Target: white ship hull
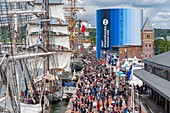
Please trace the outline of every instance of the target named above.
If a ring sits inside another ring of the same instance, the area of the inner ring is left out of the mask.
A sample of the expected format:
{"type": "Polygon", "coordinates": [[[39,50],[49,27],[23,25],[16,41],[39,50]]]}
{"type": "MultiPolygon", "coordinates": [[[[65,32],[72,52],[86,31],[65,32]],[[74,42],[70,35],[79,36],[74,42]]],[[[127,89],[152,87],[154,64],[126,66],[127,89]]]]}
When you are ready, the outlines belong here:
{"type": "MultiPolygon", "coordinates": [[[[40,103],[36,104],[29,104],[21,103],[20,101],[20,107],[21,113],[38,113],[42,112],[42,106],[40,103]]],[[[6,97],[2,97],[1,99],[0,97],[0,105],[3,109],[3,112],[2,113],[10,112],[11,113],[13,112],[12,105],[10,104],[5,104],[7,103],[5,102],[10,103],[10,99],[6,97]]],[[[47,98],[45,97],[44,96],[45,105],[42,105],[44,106],[43,109],[44,113],[49,113],[50,109],[49,111],[49,102],[47,98]],[[45,107],[48,107],[48,109],[45,109],[45,107]]]]}

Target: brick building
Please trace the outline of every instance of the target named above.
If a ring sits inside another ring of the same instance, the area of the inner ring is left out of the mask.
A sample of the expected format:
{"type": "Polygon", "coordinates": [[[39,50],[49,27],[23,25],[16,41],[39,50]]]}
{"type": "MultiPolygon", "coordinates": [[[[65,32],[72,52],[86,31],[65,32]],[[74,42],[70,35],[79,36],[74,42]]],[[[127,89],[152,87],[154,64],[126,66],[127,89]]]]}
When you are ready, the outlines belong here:
{"type": "Polygon", "coordinates": [[[154,56],[154,30],[148,18],[147,18],[145,22],[143,28],[142,26],[141,35],[142,33],[141,38],[142,45],[141,46],[135,45],[134,45],[117,46],[111,48],[113,48],[113,52],[119,54],[119,59],[121,62],[123,58],[124,60],[126,57],[133,58],[136,56],[139,59],[143,59],[148,58],[154,56]]]}
{"type": "Polygon", "coordinates": [[[142,29],[142,54],[141,54],[144,59],[150,57],[154,56],[154,30],[148,18],[147,18],[142,29]]]}
{"type": "Polygon", "coordinates": [[[157,113],[159,112],[157,110],[163,109],[165,111],[161,113],[170,113],[170,77],[170,57],[167,56],[170,56],[170,52],[166,52],[159,55],[153,56],[155,57],[148,58],[144,60],[143,59],[144,65],[144,69],[136,70],[133,71],[134,75],[143,81],[144,83],[147,87],[150,100],[152,100],[153,104],[157,105],[156,106],[156,108],[151,108],[151,109],[156,110],[152,112],[157,113]]]}

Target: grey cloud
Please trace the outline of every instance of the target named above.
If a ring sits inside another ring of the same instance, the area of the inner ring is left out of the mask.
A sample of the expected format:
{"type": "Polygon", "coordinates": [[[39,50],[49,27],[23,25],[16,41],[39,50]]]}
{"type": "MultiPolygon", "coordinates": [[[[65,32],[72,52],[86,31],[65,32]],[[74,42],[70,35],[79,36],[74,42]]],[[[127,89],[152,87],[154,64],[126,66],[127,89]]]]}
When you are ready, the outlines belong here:
{"type": "MultiPolygon", "coordinates": [[[[169,12],[170,8],[169,9],[170,3],[170,1],[168,0],[161,0],[163,1],[158,0],[154,0],[154,2],[151,0],[140,0],[140,2],[137,0],[88,0],[87,5],[87,10],[88,8],[88,7],[92,7],[92,6],[101,8],[102,7],[121,6],[119,5],[129,6],[138,7],[143,9],[144,11],[144,18],[145,20],[148,16],[149,17],[151,22],[153,22],[155,26],[153,27],[159,27],[166,28],[170,26],[170,23],[166,20],[169,20],[169,15],[158,15],[159,12],[169,12]],[[165,24],[166,23],[168,24],[165,24]]],[[[88,20],[90,24],[92,24],[94,27],[96,24],[96,11],[90,11],[90,13],[88,12],[87,11],[83,18],[84,19],[88,20]]]]}
{"type": "MultiPolygon", "coordinates": [[[[86,9],[86,11],[84,15],[81,15],[77,16],[81,19],[84,19],[89,21],[90,24],[92,24],[92,26],[96,26],[96,9],[99,8],[105,7],[122,6],[129,6],[142,8],[144,11],[144,18],[145,20],[148,16],[150,20],[154,25],[154,27],[164,28],[168,28],[170,26],[169,17],[170,15],[166,15],[170,10],[170,0],[84,0],[83,6],[84,5],[86,9]],[[160,15],[159,12],[161,12],[166,13],[161,15],[160,15]]],[[[50,0],[50,2],[58,2],[61,0],[50,0]]],[[[41,0],[36,0],[39,1],[41,2],[41,0]]],[[[79,3],[76,5],[80,5],[79,3]]]]}

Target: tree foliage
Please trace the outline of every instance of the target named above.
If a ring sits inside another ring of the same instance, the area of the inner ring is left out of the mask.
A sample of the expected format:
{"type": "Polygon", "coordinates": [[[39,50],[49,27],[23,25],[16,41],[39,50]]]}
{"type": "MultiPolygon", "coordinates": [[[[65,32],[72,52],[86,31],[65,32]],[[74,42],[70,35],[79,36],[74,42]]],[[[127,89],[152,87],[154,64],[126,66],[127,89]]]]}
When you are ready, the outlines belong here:
{"type": "Polygon", "coordinates": [[[156,31],[154,33],[155,37],[154,35],[155,38],[159,37],[163,37],[170,36],[170,29],[156,29],[155,27],[154,31],[156,31]]]}
{"type": "Polygon", "coordinates": [[[86,30],[88,31],[86,32],[89,32],[89,36],[87,38],[91,40],[92,42],[92,44],[96,44],[96,29],[92,28],[90,28],[86,30]]]}
{"type": "Polygon", "coordinates": [[[158,53],[162,53],[166,52],[170,50],[170,41],[169,41],[165,38],[163,39],[157,39],[154,41],[154,45],[156,49],[158,52],[158,53]]]}

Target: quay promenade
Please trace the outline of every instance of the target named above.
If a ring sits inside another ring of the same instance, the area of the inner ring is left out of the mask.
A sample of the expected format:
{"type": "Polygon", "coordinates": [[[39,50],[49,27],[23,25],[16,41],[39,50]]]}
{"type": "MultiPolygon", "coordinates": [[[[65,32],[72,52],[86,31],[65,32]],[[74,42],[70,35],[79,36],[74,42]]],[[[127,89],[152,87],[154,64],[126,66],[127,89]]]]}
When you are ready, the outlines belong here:
{"type": "MultiPolygon", "coordinates": [[[[126,90],[126,85],[122,85],[121,82],[117,81],[117,76],[116,72],[112,72],[111,75],[109,69],[99,63],[101,62],[94,58],[90,61],[94,63],[88,63],[84,68],[84,75],[81,76],[78,81],[77,86],[77,90],[73,97],[70,101],[67,107],[67,109],[65,113],[126,113],[130,112],[129,107],[128,107],[130,104],[130,97],[126,90]]],[[[138,113],[136,107],[135,109],[136,113],[138,113]]]]}

